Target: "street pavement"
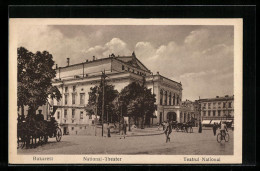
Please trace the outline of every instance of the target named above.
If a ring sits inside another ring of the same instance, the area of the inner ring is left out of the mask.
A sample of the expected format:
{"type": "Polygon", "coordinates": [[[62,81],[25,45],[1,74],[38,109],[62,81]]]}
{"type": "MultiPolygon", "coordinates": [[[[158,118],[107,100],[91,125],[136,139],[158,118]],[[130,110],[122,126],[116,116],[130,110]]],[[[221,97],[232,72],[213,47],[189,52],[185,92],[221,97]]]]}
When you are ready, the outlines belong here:
{"type": "Polygon", "coordinates": [[[157,128],[145,128],[147,129],[140,130],[140,129],[129,132],[125,139],[124,138],[120,139],[120,135],[112,134],[110,138],[98,136],[75,135],[71,135],[63,136],[61,142],[56,142],[56,138],[50,138],[48,143],[33,149],[18,149],[18,154],[154,154],[177,155],[232,155],[234,146],[233,145],[233,131],[229,129],[230,140],[227,142],[218,143],[216,139],[217,137],[213,135],[212,129],[203,130],[203,133],[198,133],[198,128],[193,128],[194,132],[192,133],[177,132],[174,130],[170,136],[172,142],[168,143],[165,142],[166,138],[162,130],[158,130],[157,128]]]}

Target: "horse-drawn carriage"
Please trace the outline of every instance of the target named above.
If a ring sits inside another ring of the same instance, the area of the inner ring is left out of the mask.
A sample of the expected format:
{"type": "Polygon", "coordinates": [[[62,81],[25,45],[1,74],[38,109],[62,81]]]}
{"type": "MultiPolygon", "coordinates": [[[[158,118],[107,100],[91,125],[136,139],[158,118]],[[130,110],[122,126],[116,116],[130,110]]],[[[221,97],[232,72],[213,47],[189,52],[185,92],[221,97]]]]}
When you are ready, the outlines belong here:
{"type": "Polygon", "coordinates": [[[182,132],[193,133],[193,131],[192,124],[188,122],[186,123],[177,123],[176,126],[176,130],[177,132],[181,131],[182,132]]]}
{"type": "Polygon", "coordinates": [[[36,147],[36,144],[41,145],[48,142],[48,138],[53,138],[55,137],[57,142],[59,142],[60,141],[62,136],[62,132],[57,123],[54,117],[53,117],[48,121],[43,119],[43,116],[39,115],[35,115],[35,116],[26,117],[25,119],[19,118],[18,117],[17,132],[17,142],[18,148],[24,148],[26,145],[26,148],[31,147],[36,147]]]}
{"type": "Polygon", "coordinates": [[[189,121],[185,123],[178,123],[177,121],[173,121],[172,123],[172,127],[174,130],[175,128],[177,132],[181,132],[179,131],[183,132],[192,133],[193,131],[193,129],[194,121],[189,121]]]}

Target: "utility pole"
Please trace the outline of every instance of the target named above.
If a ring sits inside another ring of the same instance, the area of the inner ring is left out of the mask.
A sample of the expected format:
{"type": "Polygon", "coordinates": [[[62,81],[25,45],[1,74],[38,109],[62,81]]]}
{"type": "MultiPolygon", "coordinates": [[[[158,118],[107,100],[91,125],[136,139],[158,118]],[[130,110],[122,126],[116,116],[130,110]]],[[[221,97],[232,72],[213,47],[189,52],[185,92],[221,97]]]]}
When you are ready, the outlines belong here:
{"type": "Polygon", "coordinates": [[[99,93],[99,88],[97,88],[96,97],[95,111],[95,135],[96,137],[97,123],[97,114],[98,104],[98,99],[99,95],[98,91],[99,93]]]}
{"type": "Polygon", "coordinates": [[[102,136],[103,138],[104,124],[104,108],[105,104],[104,106],[105,101],[105,97],[104,99],[105,93],[105,79],[106,75],[105,74],[105,69],[103,73],[102,71],[102,77],[101,75],[103,82],[103,87],[102,85],[103,89],[103,93],[102,91],[103,95],[102,104],[102,136]]]}

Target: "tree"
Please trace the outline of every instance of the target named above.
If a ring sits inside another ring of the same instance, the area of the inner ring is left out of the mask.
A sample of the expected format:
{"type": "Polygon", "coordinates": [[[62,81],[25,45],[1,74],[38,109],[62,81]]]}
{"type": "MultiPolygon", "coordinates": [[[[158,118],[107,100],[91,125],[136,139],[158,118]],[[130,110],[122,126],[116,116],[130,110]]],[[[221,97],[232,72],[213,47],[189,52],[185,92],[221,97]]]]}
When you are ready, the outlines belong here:
{"type": "Polygon", "coordinates": [[[35,115],[37,108],[47,103],[48,98],[55,98],[59,101],[61,99],[61,95],[57,87],[52,86],[51,80],[55,77],[56,73],[54,69],[53,70],[54,63],[52,55],[45,51],[41,52],[37,51],[35,54],[29,51],[23,47],[19,47],[17,51],[18,55],[18,107],[22,107],[22,116],[23,114],[23,106],[28,105],[29,109],[28,114],[31,115],[35,115]]]}
{"type": "Polygon", "coordinates": [[[156,100],[154,94],[152,94],[151,90],[144,86],[144,84],[140,85],[139,83],[133,82],[126,86],[120,93],[120,98],[123,102],[123,113],[127,114],[128,118],[133,118],[135,122],[136,125],[137,123],[138,118],[142,118],[142,128],[144,125],[144,123],[146,119],[152,117],[154,112],[156,108],[155,104],[154,104],[156,100]]]}
{"type": "MultiPolygon", "coordinates": [[[[97,115],[99,115],[100,116],[102,112],[102,104],[103,94],[103,90],[102,88],[103,84],[102,83],[98,86],[92,87],[90,88],[88,104],[86,110],[89,114],[95,114],[96,102],[97,104],[97,115]]],[[[105,101],[104,118],[107,119],[106,116],[107,116],[106,113],[109,112],[111,118],[112,111],[115,107],[113,103],[113,102],[116,98],[118,95],[118,91],[114,89],[114,86],[112,85],[105,84],[105,98],[104,96],[105,101]],[[106,107],[107,105],[108,107],[108,108],[106,107]]]]}

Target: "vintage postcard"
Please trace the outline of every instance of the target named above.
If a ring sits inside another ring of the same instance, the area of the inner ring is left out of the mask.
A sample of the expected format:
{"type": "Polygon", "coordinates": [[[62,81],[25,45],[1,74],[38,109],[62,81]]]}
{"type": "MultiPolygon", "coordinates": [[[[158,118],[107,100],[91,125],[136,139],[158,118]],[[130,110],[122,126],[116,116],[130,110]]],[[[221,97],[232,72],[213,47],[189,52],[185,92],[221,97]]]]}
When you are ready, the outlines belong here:
{"type": "Polygon", "coordinates": [[[9,164],[16,164],[242,164],[242,65],[242,29],[243,19],[84,19],[45,19],[35,18],[31,19],[15,18],[9,18],[9,164]]]}

